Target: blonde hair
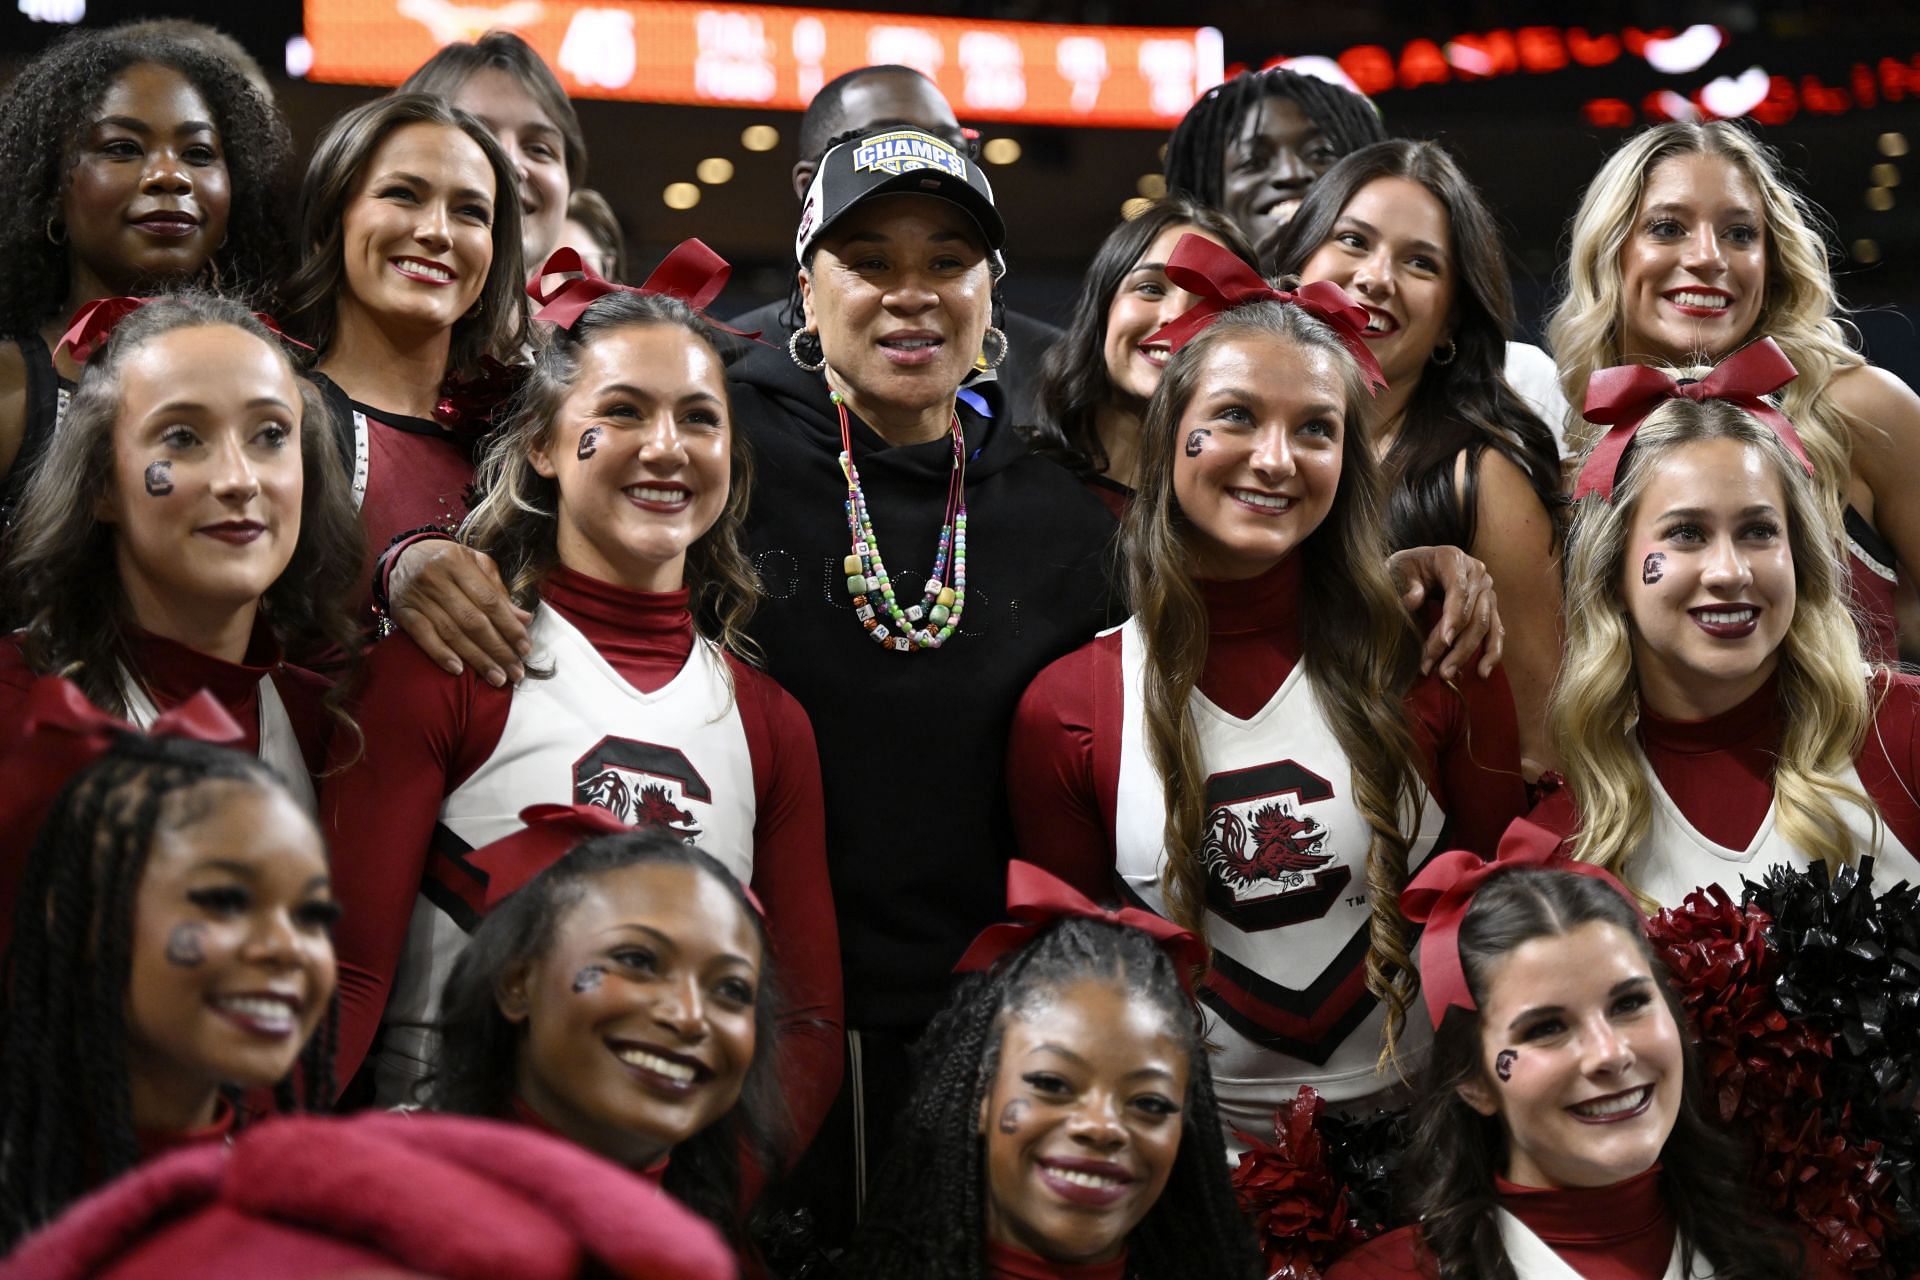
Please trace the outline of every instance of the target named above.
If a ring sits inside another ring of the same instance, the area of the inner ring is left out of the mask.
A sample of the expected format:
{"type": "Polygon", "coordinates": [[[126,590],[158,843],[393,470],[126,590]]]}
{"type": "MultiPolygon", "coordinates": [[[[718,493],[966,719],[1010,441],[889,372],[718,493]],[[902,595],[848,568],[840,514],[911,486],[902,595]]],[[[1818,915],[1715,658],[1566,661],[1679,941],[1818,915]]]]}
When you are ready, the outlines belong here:
{"type": "Polygon", "coordinates": [[[1611,502],[1592,494],[1576,505],[1566,564],[1566,650],[1548,713],[1549,730],[1581,818],[1573,856],[1618,872],[1649,834],[1652,787],[1629,735],[1641,711],[1631,638],[1620,590],[1628,536],[1641,498],[1663,459],[1688,446],[1716,439],[1736,441],[1766,459],[1782,484],[1796,592],[1794,615],[1779,650],[1778,695],[1783,730],[1773,780],[1778,830],[1792,845],[1834,870],[1853,861],[1854,843],[1837,805],[1857,804],[1877,823],[1877,811],[1857,788],[1844,781],[1873,716],[1856,631],[1848,606],[1848,580],[1837,537],[1813,482],[1773,430],[1740,408],[1721,401],[1672,400],[1662,405],[1642,424],[1622,459],[1611,502]]]}
{"type": "MultiPolygon", "coordinates": [[[[494,558],[510,596],[523,608],[534,607],[540,585],[560,561],[556,543],[560,494],[556,482],[539,474],[532,465],[530,451],[550,441],[554,423],[579,374],[583,350],[605,334],[627,328],[658,325],[681,328],[720,356],[715,332],[701,316],[677,298],[621,290],[596,299],[569,328],[557,328],[536,357],[501,429],[492,437],[477,469],[476,485],[484,494],[461,527],[459,541],[494,558]]],[[[758,581],[745,553],[743,527],[752,481],[751,456],[743,437],[733,429],[729,402],[730,460],[728,501],[714,524],[688,548],[684,567],[690,607],[699,632],[738,657],[757,663],[760,651],[744,630],[758,598],[758,581]]]]}
{"type": "MultiPolygon", "coordinates": [[[[1839,310],[1817,211],[1785,181],[1775,153],[1731,122],[1665,123],[1634,136],[1607,160],[1587,190],[1571,225],[1565,294],[1548,323],[1548,337],[1569,407],[1568,441],[1584,449],[1599,432],[1579,416],[1590,377],[1599,370],[1629,362],[1651,362],[1651,353],[1623,351],[1620,326],[1623,304],[1620,256],[1637,220],[1647,184],[1658,165],[1675,156],[1700,154],[1722,158],[1741,171],[1759,194],[1763,212],[1766,266],[1764,306],[1754,329],[1734,346],[1762,336],[1772,336],[1800,373],[1786,391],[1782,408],[1798,428],[1820,480],[1822,502],[1837,528],[1850,462],[1850,421],[1827,393],[1835,375],[1866,363],[1849,344],[1835,313],[1839,310]]],[[[1731,351],[1698,352],[1702,362],[1722,361],[1731,351]]]]}
{"type": "Polygon", "coordinates": [[[1351,765],[1352,795],[1373,833],[1365,876],[1372,907],[1366,986],[1388,1009],[1382,1060],[1389,1059],[1417,985],[1405,920],[1398,907],[1421,793],[1403,700],[1414,679],[1418,642],[1385,567],[1383,481],[1365,426],[1366,386],[1358,367],[1328,326],[1295,306],[1267,302],[1234,309],[1186,345],[1171,359],[1142,422],[1139,488],[1120,531],[1134,616],[1145,642],[1144,727],[1149,754],[1162,780],[1165,813],[1163,889],[1170,919],[1204,937],[1207,874],[1200,852],[1206,823],[1205,772],[1189,702],[1206,660],[1208,630],[1206,608],[1193,579],[1187,519],[1173,495],[1174,442],[1210,351],[1249,334],[1333,354],[1346,389],[1342,473],[1330,511],[1294,553],[1303,556],[1302,654],[1316,697],[1351,765]]]}

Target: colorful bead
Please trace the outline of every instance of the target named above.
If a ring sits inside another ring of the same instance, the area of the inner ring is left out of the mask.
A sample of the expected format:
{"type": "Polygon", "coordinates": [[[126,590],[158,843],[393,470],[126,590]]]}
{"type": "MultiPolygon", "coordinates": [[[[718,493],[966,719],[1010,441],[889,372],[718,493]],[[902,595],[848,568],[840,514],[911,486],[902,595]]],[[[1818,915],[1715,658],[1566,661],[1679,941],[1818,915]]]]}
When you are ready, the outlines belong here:
{"type": "Polygon", "coordinates": [[[956,593],[953,588],[943,586],[936,597],[936,604],[950,609],[956,600],[956,593]]]}
{"type": "Polygon", "coordinates": [[[846,557],[843,563],[843,572],[850,576],[863,574],[863,562],[860,555],[854,554],[846,557]]]}
{"type": "Polygon", "coordinates": [[[858,595],[865,593],[868,588],[868,583],[865,577],[856,572],[847,578],[847,585],[851,594],[858,595]]]}
{"type": "Polygon", "coordinates": [[[945,605],[936,604],[929,612],[928,619],[936,628],[946,623],[950,615],[950,609],[945,605]]]}

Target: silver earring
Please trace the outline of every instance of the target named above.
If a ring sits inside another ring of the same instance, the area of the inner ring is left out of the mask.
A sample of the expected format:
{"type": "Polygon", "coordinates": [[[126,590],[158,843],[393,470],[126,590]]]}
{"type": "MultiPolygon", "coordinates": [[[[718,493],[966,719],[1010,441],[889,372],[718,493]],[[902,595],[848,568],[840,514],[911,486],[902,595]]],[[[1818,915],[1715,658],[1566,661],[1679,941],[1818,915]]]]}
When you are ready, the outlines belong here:
{"type": "Polygon", "coordinates": [[[66,243],[66,237],[65,228],[61,229],[60,234],[56,237],[54,227],[58,219],[58,215],[49,216],[46,226],[46,238],[57,247],[64,247],[66,243]]]}
{"type": "Polygon", "coordinates": [[[981,358],[988,369],[997,369],[1003,363],[1010,351],[1010,343],[1006,333],[999,328],[989,325],[983,334],[981,358]]]}
{"type": "Polygon", "coordinates": [[[1436,348],[1431,357],[1432,362],[1437,365],[1444,366],[1451,364],[1457,356],[1457,345],[1450,339],[1443,345],[1446,353],[1444,360],[1440,354],[1441,348],[1436,348]]]}
{"type": "Polygon", "coordinates": [[[790,337],[787,346],[790,358],[796,366],[807,372],[820,372],[825,366],[825,358],[817,332],[806,329],[796,329],[790,337]]]}

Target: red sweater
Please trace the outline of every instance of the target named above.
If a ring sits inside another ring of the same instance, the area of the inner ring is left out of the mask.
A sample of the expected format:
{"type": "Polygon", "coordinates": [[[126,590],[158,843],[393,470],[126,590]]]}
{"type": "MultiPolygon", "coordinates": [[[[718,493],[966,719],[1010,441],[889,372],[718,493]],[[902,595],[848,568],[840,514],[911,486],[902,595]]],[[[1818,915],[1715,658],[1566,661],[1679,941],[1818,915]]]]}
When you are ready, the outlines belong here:
{"type": "MultiPolygon", "coordinates": [[[[311,771],[317,773],[325,761],[331,721],[323,700],[331,684],[321,676],[281,662],[280,648],[263,622],[257,625],[243,662],[233,664],[149,633],[134,631],[130,637],[132,668],[157,710],[166,712],[204,688],[216,698],[245,733],[236,748],[254,753],[259,749],[260,680],[271,676],[311,771]]],[[[9,821],[0,824],[0,951],[10,936],[15,896],[34,838],[55,796],[49,793],[26,814],[8,808],[9,821]]],[[[19,633],[0,639],[0,756],[8,753],[20,739],[28,691],[44,673],[32,669],[26,661],[19,633]]]]}
{"type": "MultiPolygon", "coordinates": [[[[1113,828],[1119,774],[1122,685],[1118,631],[1105,634],[1044,670],[1028,689],[1016,713],[1009,751],[1009,793],[1023,856],[1051,870],[1099,901],[1112,896],[1115,859],[1113,828]],[[1099,722],[1116,731],[1095,736],[1096,702],[1099,722]]],[[[1438,848],[1468,848],[1490,856],[1507,824],[1525,808],[1515,717],[1503,674],[1483,680],[1467,673],[1457,680],[1458,695],[1436,676],[1420,680],[1405,699],[1419,773],[1448,822],[1438,848]]],[[[1294,556],[1252,581],[1199,583],[1209,614],[1208,652],[1199,682],[1200,692],[1231,716],[1249,719],[1264,707],[1301,659],[1299,557],[1294,556]]]]}
{"type": "MultiPolygon", "coordinates": [[[[408,639],[393,637],[371,651],[357,697],[366,749],[343,770],[326,779],[321,792],[322,821],[329,839],[338,894],[346,910],[336,934],[341,996],[340,1079],[350,1078],[374,1041],[428,866],[430,842],[444,799],[488,760],[501,740],[513,699],[512,689],[495,689],[469,671],[449,677],[408,639]]],[[[728,658],[752,764],[755,818],[752,888],[764,904],[789,1009],[783,1027],[788,1098],[801,1142],[811,1137],[838,1089],[842,1063],[842,996],[833,904],[826,872],[819,766],[810,725],[799,705],[764,673],[728,658]]],[[[542,587],[542,602],[574,625],[627,683],[646,693],[663,687],[687,663],[695,638],[685,590],[654,595],[631,592],[558,568],[542,587]]],[[[575,801],[572,794],[529,795],[524,804],[575,801]]]]}
{"type": "MultiPolygon", "coordinates": [[[[1769,681],[1747,700],[1723,714],[1700,721],[1673,721],[1644,711],[1637,728],[1640,744],[1662,788],[1698,832],[1726,848],[1743,849],[1751,843],[1773,802],[1773,766],[1784,729],[1777,681],[1769,681]]],[[[1855,764],[1862,785],[1892,835],[1909,850],[1920,850],[1920,677],[1887,672],[1874,676],[1871,695],[1879,704],[1855,764]]],[[[1529,818],[1564,842],[1580,829],[1572,788],[1563,786],[1543,799],[1529,818]]]]}

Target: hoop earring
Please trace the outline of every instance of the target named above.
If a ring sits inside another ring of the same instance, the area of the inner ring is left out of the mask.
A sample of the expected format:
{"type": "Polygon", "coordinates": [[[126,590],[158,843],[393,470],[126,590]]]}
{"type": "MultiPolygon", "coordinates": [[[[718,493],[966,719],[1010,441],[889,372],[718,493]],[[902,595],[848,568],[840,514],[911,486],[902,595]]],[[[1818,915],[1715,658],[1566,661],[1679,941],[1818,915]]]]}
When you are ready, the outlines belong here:
{"type": "Polygon", "coordinates": [[[997,327],[989,325],[983,335],[980,359],[988,370],[997,369],[1003,363],[1010,351],[1010,342],[1005,332],[997,327]]]}
{"type": "Polygon", "coordinates": [[[1440,348],[1435,348],[1430,360],[1436,365],[1443,366],[1450,365],[1455,359],[1457,355],[1457,346],[1450,338],[1444,345],[1446,355],[1443,360],[1440,355],[1440,348]]]}
{"type": "Polygon", "coordinates": [[[817,332],[806,329],[796,329],[790,337],[787,346],[790,358],[797,367],[809,373],[822,371],[826,363],[817,332]]]}
{"type": "Polygon", "coordinates": [[[58,214],[50,216],[47,222],[45,231],[46,237],[55,247],[65,247],[67,241],[64,226],[58,238],[53,231],[58,218],[58,214]]]}

